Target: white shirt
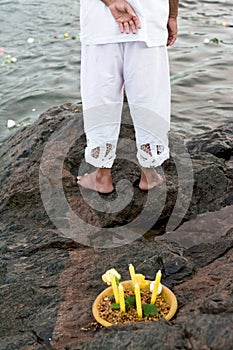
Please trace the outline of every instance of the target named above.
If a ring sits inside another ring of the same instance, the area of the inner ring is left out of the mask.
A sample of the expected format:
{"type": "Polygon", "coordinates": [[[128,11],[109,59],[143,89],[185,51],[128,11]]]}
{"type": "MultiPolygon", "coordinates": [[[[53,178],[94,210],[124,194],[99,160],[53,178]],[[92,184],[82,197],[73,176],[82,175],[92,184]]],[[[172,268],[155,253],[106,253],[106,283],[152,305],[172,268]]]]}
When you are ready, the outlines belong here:
{"type": "Polygon", "coordinates": [[[118,24],[107,6],[100,0],[80,0],[80,30],[81,28],[80,38],[82,43],[88,45],[92,45],[122,42],[137,41],[145,41],[148,47],[166,45],[168,35],[167,28],[167,24],[169,12],[169,0],[127,0],[128,2],[133,8],[140,19],[142,28],[138,30],[136,34],[131,33],[129,34],[121,33],[118,24]]]}

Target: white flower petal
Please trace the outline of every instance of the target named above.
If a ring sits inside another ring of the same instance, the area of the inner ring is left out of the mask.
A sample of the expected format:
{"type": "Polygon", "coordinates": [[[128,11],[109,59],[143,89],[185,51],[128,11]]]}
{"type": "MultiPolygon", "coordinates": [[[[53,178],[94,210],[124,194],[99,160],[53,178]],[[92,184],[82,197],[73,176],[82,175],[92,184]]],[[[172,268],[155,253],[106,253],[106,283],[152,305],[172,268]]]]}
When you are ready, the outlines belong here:
{"type": "Polygon", "coordinates": [[[12,57],[11,60],[12,63],[16,63],[17,62],[17,58],[16,57],[12,57]]]}
{"type": "Polygon", "coordinates": [[[15,121],[11,120],[8,120],[7,123],[7,128],[11,128],[15,126],[16,125],[15,121]]]}
{"type": "Polygon", "coordinates": [[[30,44],[34,43],[35,39],[34,41],[34,38],[31,38],[31,37],[27,39],[27,42],[30,44]]]}
{"type": "MultiPolygon", "coordinates": [[[[152,292],[154,288],[155,281],[152,281],[150,284],[150,291],[152,292]]],[[[162,285],[160,282],[158,290],[158,295],[161,294],[162,290],[162,285]]]]}

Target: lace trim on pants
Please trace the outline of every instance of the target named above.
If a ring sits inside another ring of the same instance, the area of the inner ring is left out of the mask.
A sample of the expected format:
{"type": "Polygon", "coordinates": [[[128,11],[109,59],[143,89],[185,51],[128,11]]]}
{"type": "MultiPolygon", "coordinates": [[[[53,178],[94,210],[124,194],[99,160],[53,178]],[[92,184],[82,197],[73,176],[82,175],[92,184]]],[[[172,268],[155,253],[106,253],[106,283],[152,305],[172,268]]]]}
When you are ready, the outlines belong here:
{"type": "Polygon", "coordinates": [[[113,164],[115,157],[116,146],[116,142],[112,142],[110,141],[105,143],[98,146],[95,145],[88,142],[88,144],[85,151],[85,157],[86,161],[96,167],[101,168],[111,168],[113,164]]]}
{"type": "Polygon", "coordinates": [[[138,149],[137,156],[139,163],[142,167],[148,168],[160,166],[165,160],[169,158],[169,148],[164,146],[161,144],[154,144],[146,143],[148,144],[137,145],[138,149]]]}

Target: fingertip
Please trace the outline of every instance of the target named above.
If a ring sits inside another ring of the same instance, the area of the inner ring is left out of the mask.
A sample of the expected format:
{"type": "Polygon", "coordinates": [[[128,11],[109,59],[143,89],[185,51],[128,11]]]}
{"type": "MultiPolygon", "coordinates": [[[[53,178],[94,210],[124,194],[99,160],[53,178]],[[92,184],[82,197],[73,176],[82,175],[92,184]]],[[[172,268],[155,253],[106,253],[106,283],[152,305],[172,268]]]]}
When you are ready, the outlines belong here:
{"type": "Polygon", "coordinates": [[[121,33],[125,32],[124,31],[124,28],[122,23],[119,23],[119,28],[121,33]]]}
{"type": "Polygon", "coordinates": [[[139,19],[135,21],[136,24],[138,29],[141,29],[141,24],[139,20],[139,19]]]}

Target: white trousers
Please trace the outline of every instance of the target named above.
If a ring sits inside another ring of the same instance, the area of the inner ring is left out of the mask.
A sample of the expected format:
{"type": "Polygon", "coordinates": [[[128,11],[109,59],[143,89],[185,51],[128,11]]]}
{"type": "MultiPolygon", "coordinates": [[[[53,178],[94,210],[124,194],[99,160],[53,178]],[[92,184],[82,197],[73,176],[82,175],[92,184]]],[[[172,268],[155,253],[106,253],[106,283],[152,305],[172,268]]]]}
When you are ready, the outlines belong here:
{"type": "Polygon", "coordinates": [[[169,157],[168,134],[170,127],[170,86],[169,67],[167,50],[166,46],[152,47],[148,48],[144,42],[126,42],[120,43],[97,45],[82,45],[81,64],[81,91],[84,119],[84,128],[87,140],[87,146],[85,152],[85,160],[96,167],[111,168],[115,158],[116,150],[120,127],[124,90],[126,94],[135,130],[137,149],[137,158],[140,165],[144,167],[156,167],[160,165],[169,157]]]}

